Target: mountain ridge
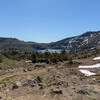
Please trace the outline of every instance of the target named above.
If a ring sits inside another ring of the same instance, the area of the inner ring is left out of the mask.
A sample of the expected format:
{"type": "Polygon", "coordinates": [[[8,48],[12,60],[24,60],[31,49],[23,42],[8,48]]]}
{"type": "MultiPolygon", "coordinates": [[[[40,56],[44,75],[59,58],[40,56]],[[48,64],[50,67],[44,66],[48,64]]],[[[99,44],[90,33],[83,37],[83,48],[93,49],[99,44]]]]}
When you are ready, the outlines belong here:
{"type": "Polygon", "coordinates": [[[83,49],[100,47],[100,31],[90,31],[86,32],[80,35],[66,38],[55,42],[47,43],[40,43],[28,41],[28,42],[23,41],[16,38],[12,38],[0,37],[0,48],[23,48],[38,49],[49,49],[47,48],[52,49],[59,49],[64,48],[73,50],[74,49],[78,49],[82,48],[83,49]]]}

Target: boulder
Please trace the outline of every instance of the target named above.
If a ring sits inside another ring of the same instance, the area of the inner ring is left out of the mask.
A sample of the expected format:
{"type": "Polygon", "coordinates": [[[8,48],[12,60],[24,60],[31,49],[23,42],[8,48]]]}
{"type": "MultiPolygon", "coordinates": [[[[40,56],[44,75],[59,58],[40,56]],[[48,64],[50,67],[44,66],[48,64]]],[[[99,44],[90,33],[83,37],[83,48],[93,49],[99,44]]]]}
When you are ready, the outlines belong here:
{"type": "Polygon", "coordinates": [[[26,70],[31,71],[32,71],[32,68],[31,67],[26,70]]]}
{"type": "Polygon", "coordinates": [[[68,82],[64,82],[63,85],[66,89],[69,85],[68,82]]]}
{"type": "Polygon", "coordinates": [[[20,87],[18,85],[14,84],[13,85],[12,89],[18,89],[20,87]]]}
{"type": "Polygon", "coordinates": [[[27,72],[28,70],[27,69],[23,69],[23,72],[27,72]]]}
{"type": "Polygon", "coordinates": [[[34,87],[36,82],[33,80],[28,80],[28,85],[31,85],[29,86],[34,87]]]}
{"type": "Polygon", "coordinates": [[[84,90],[80,90],[76,92],[83,95],[88,95],[89,94],[88,91],[84,90]]]}
{"type": "Polygon", "coordinates": [[[58,94],[56,95],[63,94],[62,90],[58,89],[51,89],[51,93],[54,94],[58,94]]]}
{"type": "Polygon", "coordinates": [[[22,86],[21,83],[22,82],[17,82],[13,84],[12,89],[17,89],[22,86]]]}
{"type": "Polygon", "coordinates": [[[38,69],[45,68],[45,65],[36,65],[35,64],[34,69],[38,69]]]}
{"type": "Polygon", "coordinates": [[[1,95],[0,98],[1,99],[2,99],[1,95]]]}
{"type": "Polygon", "coordinates": [[[44,87],[42,83],[40,83],[38,84],[39,88],[39,89],[43,89],[44,87]]]}
{"type": "Polygon", "coordinates": [[[42,78],[41,80],[40,76],[37,76],[35,80],[36,80],[37,83],[41,83],[42,82],[42,78]]]}

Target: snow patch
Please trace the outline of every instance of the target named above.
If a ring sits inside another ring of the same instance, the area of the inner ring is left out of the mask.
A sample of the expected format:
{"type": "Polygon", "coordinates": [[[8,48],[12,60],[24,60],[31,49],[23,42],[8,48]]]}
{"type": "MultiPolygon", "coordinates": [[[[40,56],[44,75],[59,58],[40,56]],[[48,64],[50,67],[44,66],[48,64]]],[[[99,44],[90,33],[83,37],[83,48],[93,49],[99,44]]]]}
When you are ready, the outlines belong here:
{"type": "Polygon", "coordinates": [[[86,75],[84,76],[89,76],[96,75],[96,73],[91,72],[87,70],[78,70],[82,73],[86,75]]]}
{"type": "Polygon", "coordinates": [[[30,60],[24,62],[28,63],[32,63],[32,61],[30,60]]]}
{"type": "Polygon", "coordinates": [[[100,63],[93,65],[79,66],[79,68],[100,68],[100,63]]]}
{"type": "Polygon", "coordinates": [[[100,60],[100,57],[96,57],[94,58],[92,59],[94,60],[100,60]]]}

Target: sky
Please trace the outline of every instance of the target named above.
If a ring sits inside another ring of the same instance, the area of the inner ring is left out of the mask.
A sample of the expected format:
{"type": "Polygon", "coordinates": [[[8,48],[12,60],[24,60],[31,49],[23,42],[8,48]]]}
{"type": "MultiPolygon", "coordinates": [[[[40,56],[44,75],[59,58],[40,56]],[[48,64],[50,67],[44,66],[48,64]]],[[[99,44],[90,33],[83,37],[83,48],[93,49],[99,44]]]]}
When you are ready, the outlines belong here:
{"type": "Polygon", "coordinates": [[[85,32],[90,31],[100,31],[100,0],[0,0],[0,37],[6,37],[17,38],[21,40],[28,41],[32,41],[42,43],[54,42],[68,37],[79,35],[85,32]]]}

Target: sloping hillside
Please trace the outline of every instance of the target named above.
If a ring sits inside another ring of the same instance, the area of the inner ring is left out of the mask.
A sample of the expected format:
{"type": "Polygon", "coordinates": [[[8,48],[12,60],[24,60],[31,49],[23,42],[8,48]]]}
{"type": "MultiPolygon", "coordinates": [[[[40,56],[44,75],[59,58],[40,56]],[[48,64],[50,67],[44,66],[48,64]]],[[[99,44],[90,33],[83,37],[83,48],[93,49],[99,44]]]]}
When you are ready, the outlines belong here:
{"type": "Polygon", "coordinates": [[[77,36],[69,38],[64,39],[60,41],[55,42],[48,45],[52,48],[63,48],[64,47],[68,49],[74,49],[72,48],[76,49],[85,48],[83,49],[88,48],[93,48],[100,47],[100,31],[96,31],[98,32],[87,32],[79,36],[77,36]]]}
{"type": "Polygon", "coordinates": [[[42,49],[46,48],[47,44],[40,43],[30,42],[26,42],[19,40],[15,38],[0,38],[0,48],[22,48],[35,49],[42,49]]]}

